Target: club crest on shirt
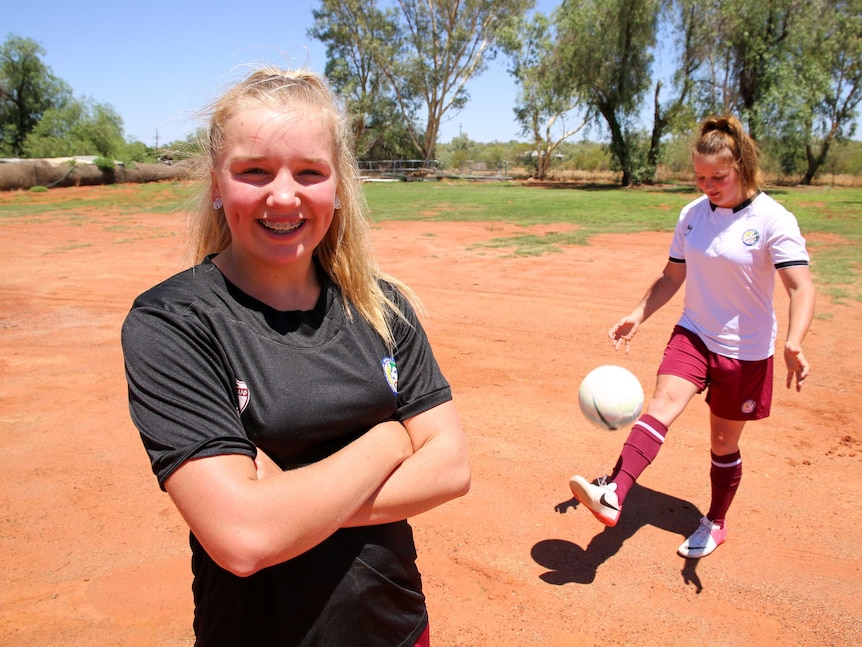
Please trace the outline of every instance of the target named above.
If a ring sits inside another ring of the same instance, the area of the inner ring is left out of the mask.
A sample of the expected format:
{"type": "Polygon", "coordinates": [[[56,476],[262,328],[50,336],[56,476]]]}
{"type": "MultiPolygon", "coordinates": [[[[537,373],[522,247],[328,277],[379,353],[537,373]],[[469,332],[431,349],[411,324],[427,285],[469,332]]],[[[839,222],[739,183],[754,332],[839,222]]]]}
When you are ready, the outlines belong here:
{"type": "Polygon", "coordinates": [[[389,386],[395,396],[398,394],[397,387],[398,375],[395,360],[391,357],[386,356],[382,360],[382,364],[384,375],[389,386]]]}
{"type": "Polygon", "coordinates": [[[250,397],[249,389],[246,383],[242,380],[236,379],[238,410],[239,414],[241,415],[249,403],[250,397]]]}
{"type": "Polygon", "coordinates": [[[742,233],[742,242],[747,246],[751,246],[757,243],[760,239],[760,235],[758,231],[754,229],[749,229],[742,233]]]}

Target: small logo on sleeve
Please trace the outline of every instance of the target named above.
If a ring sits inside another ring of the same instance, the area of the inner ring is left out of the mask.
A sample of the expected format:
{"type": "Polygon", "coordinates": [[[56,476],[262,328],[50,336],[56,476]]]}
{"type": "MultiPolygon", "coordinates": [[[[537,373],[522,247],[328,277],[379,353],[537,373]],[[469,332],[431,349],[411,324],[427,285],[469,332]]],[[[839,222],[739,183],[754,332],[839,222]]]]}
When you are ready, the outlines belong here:
{"type": "Polygon", "coordinates": [[[397,386],[398,378],[398,374],[395,360],[391,357],[384,357],[382,360],[382,364],[384,375],[389,386],[395,396],[398,394],[397,386]]]}
{"type": "Polygon", "coordinates": [[[241,415],[247,406],[250,400],[250,395],[248,386],[243,380],[236,379],[238,409],[238,413],[241,415]]]}

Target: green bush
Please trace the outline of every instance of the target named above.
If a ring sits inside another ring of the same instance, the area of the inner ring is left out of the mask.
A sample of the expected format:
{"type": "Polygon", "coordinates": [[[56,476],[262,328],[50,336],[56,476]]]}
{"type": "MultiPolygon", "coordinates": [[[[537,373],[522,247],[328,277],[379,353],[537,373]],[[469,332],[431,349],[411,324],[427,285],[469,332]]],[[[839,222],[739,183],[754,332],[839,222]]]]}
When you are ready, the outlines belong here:
{"type": "Polygon", "coordinates": [[[104,172],[113,171],[115,167],[115,163],[113,159],[111,159],[104,157],[98,157],[93,160],[94,165],[104,172]]]}

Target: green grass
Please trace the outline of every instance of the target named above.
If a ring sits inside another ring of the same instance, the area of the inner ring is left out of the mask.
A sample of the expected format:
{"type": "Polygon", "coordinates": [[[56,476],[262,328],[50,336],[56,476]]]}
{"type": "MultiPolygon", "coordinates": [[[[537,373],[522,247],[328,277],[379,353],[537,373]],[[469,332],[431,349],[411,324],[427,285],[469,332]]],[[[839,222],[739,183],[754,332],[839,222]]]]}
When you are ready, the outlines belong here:
{"type": "MultiPolygon", "coordinates": [[[[488,248],[513,248],[516,255],[535,255],[555,252],[570,245],[588,245],[591,237],[599,233],[672,232],[680,208],[697,195],[692,186],[683,184],[664,187],[621,188],[607,185],[570,188],[549,188],[511,183],[430,182],[368,183],[365,188],[372,221],[405,220],[495,222],[527,227],[545,225],[545,234],[527,230],[483,243],[488,248]],[[552,224],[566,225],[555,231],[552,224]]],[[[813,257],[812,267],[819,291],[837,302],[862,301],[862,188],[828,187],[774,187],[767,192],[796,215],[813,257]]],[[[54,189],[43,193],[24,192],[0,193],[0,227],[5,219],[41,220],[59,212],[73,224],[94,208],[104,214],[145,213],[165,213],[184,209],[191,193],[186,184],[168,183],[105,186],[97,199],[76,198],[74,189],[54,189]]]]}
{"type": "Polygon", "coordinates": [[[688,187],[655,191],[620,189],[613,187],[569,189],[552,189],[526,186],[514,183],[476,184],[468,183],[413,182],[403,183],[368,184],[365,189],[373,220],[395,220],[496,221],[519,224],[525,226],[559,223],[573,223],[598,231],[632,232],[647,229],[672,230],[675,212],[694,195],[688,187]]]}
{"type": "Polygon", "coordinates": [[[166,182],[162,183],[107,185],[100,187],[99,198],[85,198],[76,196],[76,189],[55,189],[44,192],[13,192],[5,194],[0,193],[0,221],[7,218],[41,217],[48,211],[73,217],[79,214],[88,213],[95,209],[107,214],[130,213],[168,213],[184,208],[191,194],[189,187],[179,182],[166,182]]]}
{"type": "MultiPolygon", "coordinates": [[[[589,244],[590,237],[599,233],[630,233],[644,231],[672,232],[680,209],[697,195],[692,186],[622,188],[609,186],[578,188],[548,188],[513,184],[423,183],[369,184],[365,188],[373,220],[485,221],[502,222],[524,226],[561,224],[574,225],[576,230],[563,232],[553,231],[540,235],[528,232],[491,240],[484,245],[494,248],[514,248],[515,255],[533,255],[557,251],[564,246],[589,244]]],[[[793,188],[776,187],[768,190],[769,194],[796,215],[804,235],[808,238],[813,270],[820,292],[839,302],[850,300],[862,301],[862,188],[805,187],[793,188]]]]}

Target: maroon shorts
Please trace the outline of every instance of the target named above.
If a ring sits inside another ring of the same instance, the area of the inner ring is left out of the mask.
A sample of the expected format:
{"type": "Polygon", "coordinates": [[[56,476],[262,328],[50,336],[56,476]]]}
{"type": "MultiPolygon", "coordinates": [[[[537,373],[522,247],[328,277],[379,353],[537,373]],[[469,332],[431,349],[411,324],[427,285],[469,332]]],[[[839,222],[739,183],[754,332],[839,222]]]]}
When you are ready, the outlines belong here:
{"type": "Polygon", "coordinates": [[[430,647],[430,624],[426,626],[424,631],[415,644],[414,647],[430,647]]]}
{"type": "Polygon", "coordinates": [[[755,420],[768,417],[771,405],[773,384],[773,356],[763,360],[749,361],[729,358],[709,351],[703,341],[694,333],[680,326],[675,326],[657,373],[678,376],[696,385],[699,393],[707,389],[706,401],[714,415],[727,420],[755,420]]]}

